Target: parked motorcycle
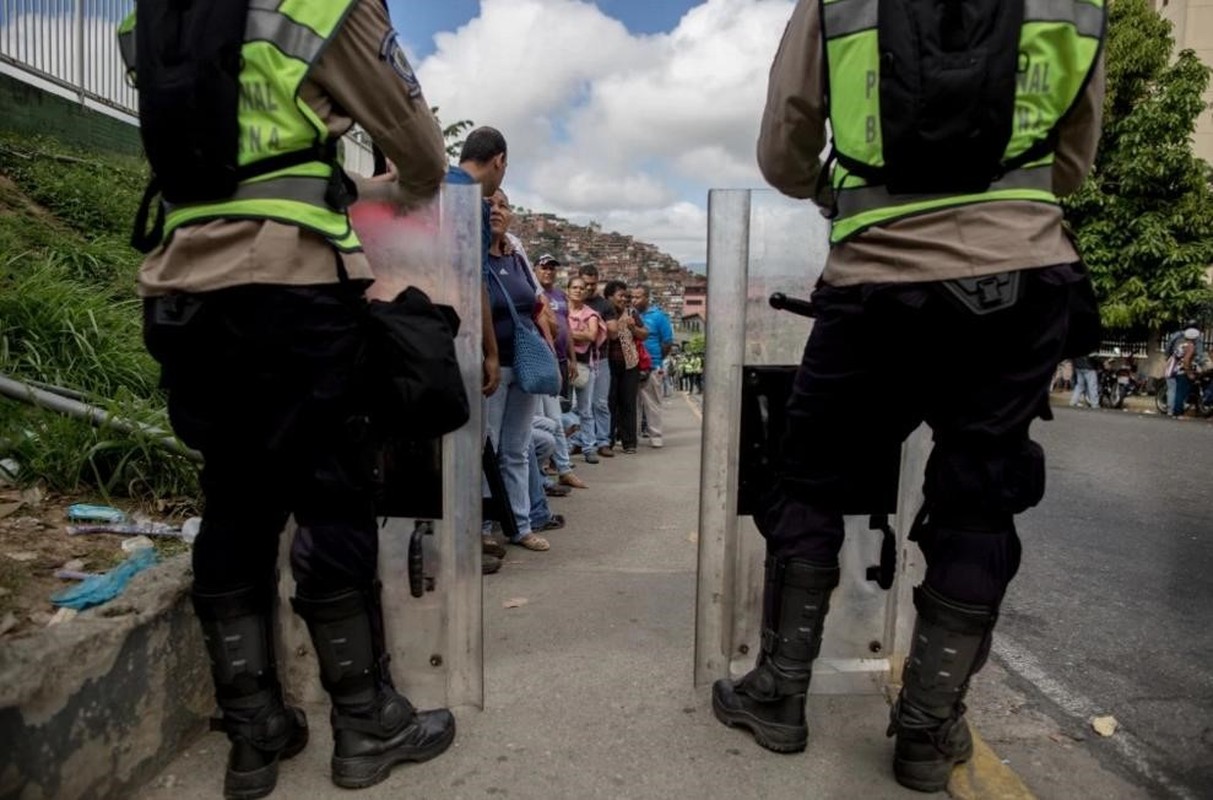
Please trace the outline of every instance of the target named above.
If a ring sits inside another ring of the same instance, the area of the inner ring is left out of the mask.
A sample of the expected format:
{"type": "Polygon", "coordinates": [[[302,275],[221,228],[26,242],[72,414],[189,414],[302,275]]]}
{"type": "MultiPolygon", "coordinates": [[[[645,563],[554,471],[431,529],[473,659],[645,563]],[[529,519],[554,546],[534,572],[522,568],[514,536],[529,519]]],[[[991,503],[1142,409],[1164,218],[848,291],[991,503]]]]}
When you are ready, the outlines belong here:
{"type": "MultiPolygon", "coordinates": [[[[1213,405],[1205,402],[1206,397],[1210,397],[1210,387],[1213,383],[1213,371],[1207,369],[1190,381],[1190,389],[1184,405],[1185,413],[1190,411],[1199,417],[1208,417],[1213,416],[1213,405]]],[[[1156,394],[1156,407],[1160,414],[1169,414],[1171,410],[1167,404],[1167,390],[1166,381],[1161,381],[1156,394]]]]}
{"type": "Polygon", "coordinates": [[[1128,396],[1144,393],[1145,389],[1143,382],[1139,380],[1131,360],[1124,359],[1106,361],[1099,373],[1100,389],[1100,405],[1106,408],[1119,409],[1123,408],[1125,400],[1128,396]]]}

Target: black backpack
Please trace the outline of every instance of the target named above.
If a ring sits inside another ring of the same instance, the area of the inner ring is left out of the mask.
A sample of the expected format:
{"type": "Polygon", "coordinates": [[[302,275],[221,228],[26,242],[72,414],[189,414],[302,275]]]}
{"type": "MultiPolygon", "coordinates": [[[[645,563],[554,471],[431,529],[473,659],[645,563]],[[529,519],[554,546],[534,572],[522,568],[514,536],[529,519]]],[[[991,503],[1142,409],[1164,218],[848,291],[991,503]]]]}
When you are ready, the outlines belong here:
{"type": "MultiPolygon", "coordinates": [[[[337,141],[327,141],[304,150],[272,156],[242,169],[239,165],[239,130],[240,76],[249,0],[139,0],[136,5],[135,72],[142,142],[153,173],[136,218],[131,244],[142,252],[149,252],[163,239],[164,209],[161,203],[152,232],[146,231],[150,208],[158,194],[169,204],[216,202],[233,196],[242,180],[316,160],[337,164],[337,141]]],[[[343,210],[353,200],[341,169],[334,169],[330,205],[343,210]]]]}
{"type": "Polygon", "coordinates": [[[1048,153],[1053,143],[1042,141],[1012,163],[1003,163],[1014,120],[1019,42],[1024,13],[1023,2],[1011,0],[880,0],[878,33],[881,62],[879,91],[884,168],[874,168],[837,153],[840,164],[871,183],[885,185],[893,194],[981,193],[1003,174],[1048,153]]]}
{"type": "Polygon", "coordinates": [[[239,111],[241,56],[249,0],[140,0],[136,5],[136,81],[143,146],[162,196],[170,203],[205,202],[232,196],[238,184],[239,111]]]}

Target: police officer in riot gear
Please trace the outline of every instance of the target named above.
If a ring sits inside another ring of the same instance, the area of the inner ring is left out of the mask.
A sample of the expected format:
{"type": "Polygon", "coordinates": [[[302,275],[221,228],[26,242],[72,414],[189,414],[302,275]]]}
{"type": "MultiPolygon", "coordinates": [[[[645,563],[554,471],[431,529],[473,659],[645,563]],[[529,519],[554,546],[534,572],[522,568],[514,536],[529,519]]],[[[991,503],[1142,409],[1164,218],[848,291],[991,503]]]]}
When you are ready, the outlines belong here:
{"type": "Polygon", "coordinates": [[[799,0],[774,61],[758,147],[759,163],[768,182],[787,195],[815,200],[832,220],[830,255],[812,299],[816,317],[789,403],[779,479],[754,518],[767,543],[762,645],[755,668],[740,679],[716,682],[712,706],[722,722],[748,729],[760,745],[778,752],[800,752],[808,742],[804,703],[838,573],[844,513],[872,495],[871,455],[901,441],[924,420],[933,428],[934,446],[925,475],[924,504],[911,533],[926,557],[926,579],[913,591],[918,617],[889,731],[895,737],[894,774],[902,785],[927,792],[944,789],[953,766],[973,752],[962,703],[971,678],[986,660],[1001,600],[1021,561],[1013,516],[1038,503],[1044,492],[1044,452],[1028,435],[1035,417],[1048,418],[1048,389],[1055,366],[1064,357],[1089,351],[1098,339],[1098,319],[1088,276],[1065,230],[1057,197],[1076,190],[1093,162],[1102,102],[1103,2],[799,0]],[[885,385],[915,385],[915,391],[893,408],[883,401],[885,385]],[[822,165],[827,119],[833,135],[832,156],[822,165]]]}
{"type": "Polygon", "coordinates": [[[443,137],[379,0],[303,0],[287,5],[241,0],[188,3],[141,0],[118,30],[122,53],[140,91],[141,131],[154,175],[133,241],[149,254],[139,273],[148,348],[161,364],[174,431],[206,457],[201,482],[207,505],[193,552],[193,602],[205,636],[223,729],[232,743],[223,791],[228,798],[259,798],[274,790],[279,760],[297,754],[308,741],[303,711],[285,704],[276,669],[273,628],[278,537],[291,514],[298,524],[290,558],[297,589],[292,604],[309,625],[323,685],[332,698],[333,782],[351,789],[383,781],[394,764],[436,757],[454,740],[454,720],[448,710],[418,711],[393,686],[386,654],[377,573],[377,526],[372,502],[378,444],[369,422],[359,366],[365,351],[360,307],[372,276],[346,212],[355,188],[340,167],[337,144],[356,120],[397,167],[386,179],[357,187],[365,194],[407,205],[433,197],[447,171],[443,137]],[[158,223],[145,229],[154,206],[158,223]]]}

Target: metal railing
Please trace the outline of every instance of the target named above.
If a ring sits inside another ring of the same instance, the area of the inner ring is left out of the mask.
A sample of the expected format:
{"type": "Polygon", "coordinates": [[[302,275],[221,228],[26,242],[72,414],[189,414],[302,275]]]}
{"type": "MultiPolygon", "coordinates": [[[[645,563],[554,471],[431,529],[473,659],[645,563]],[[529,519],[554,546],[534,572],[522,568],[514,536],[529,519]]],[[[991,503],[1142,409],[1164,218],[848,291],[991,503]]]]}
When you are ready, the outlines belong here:
{"type": "MultiPolygon", "coordinates": [[[[133,0],[0,0],[0,66],[10,67],[4,72],[87,105],[98,105],[137,125],[137,93],[128,81],[117,44],[116,27],[134,6],[133,0]]],[[[369,136],[356,128],[345,140],[345,166],[348,171],[369,176],[374,169],[369,136]]]]}
{"type": "Polygon", "coordinates": [[[137,95],[127,81],[117,45],[116,27],[134,6],[132,0],[0,0],[0,60],[71,93],[82,101],[91,100],[135,118],[137,114],[137,95]]]}

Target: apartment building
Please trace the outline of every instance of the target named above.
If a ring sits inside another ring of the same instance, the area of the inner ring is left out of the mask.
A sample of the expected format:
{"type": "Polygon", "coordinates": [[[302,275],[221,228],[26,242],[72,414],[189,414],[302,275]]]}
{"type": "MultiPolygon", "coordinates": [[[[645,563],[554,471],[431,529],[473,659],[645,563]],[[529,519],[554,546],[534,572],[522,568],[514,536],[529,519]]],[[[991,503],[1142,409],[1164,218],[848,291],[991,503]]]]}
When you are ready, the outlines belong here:
{"type": "MultiPolygon", "coordinates": [[[[1153,0],[1153,5],[1164,17],[1172,22],[1177,49],[1192,49],[1205,64],[1213,66],[1213,0],[1153,0]]],[[[1196,155],[1213,165],[1213,111],[1206,110],[1199,120],[1194,137],[1196,155]]],[[[1213,85],[1205,95],[1206,105],[1213,104],[1213,85]]]]}

